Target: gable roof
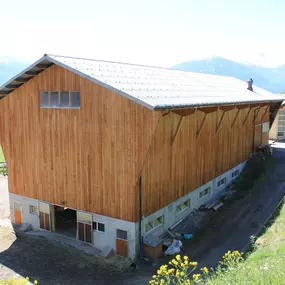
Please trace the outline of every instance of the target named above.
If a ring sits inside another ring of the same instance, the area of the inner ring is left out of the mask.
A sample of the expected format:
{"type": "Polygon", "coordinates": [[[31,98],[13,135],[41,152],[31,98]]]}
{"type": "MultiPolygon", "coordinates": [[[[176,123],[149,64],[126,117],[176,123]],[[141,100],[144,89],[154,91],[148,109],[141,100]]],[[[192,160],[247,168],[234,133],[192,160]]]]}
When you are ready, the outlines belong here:
{"type": "Polygon", "coordinates": [[[247,90],[247,83],[233,77],[222,76],[182,71],[164,68],[104,61],[51,55],[44,55],[41,59],[36,62],[11,79],[0,88],[0,95],[5,96],[53,64],[58,65],[68,70],[86,78],[98,84],[138,103],[151,109],[159,109],[208,106],[251,103],[272,102],[285,100],[283,96],[271,93],[254,85],[254,92],[247,90]]]}

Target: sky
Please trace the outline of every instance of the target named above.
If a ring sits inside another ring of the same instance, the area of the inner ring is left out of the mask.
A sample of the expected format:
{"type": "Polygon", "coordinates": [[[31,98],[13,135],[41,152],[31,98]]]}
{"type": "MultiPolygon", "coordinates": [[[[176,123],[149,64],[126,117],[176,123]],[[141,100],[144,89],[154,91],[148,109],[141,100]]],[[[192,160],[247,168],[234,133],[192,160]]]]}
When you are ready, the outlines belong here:
{"type": "Polygon", "coordinates": [[[207,58],[215,55],[238,61],[267,66],[277,66],[285,63],[285,39],[284,35],[285,21],[285,0],[151,0],[47,0],[0,0],[0,33],[1,37],[0,52],[0,61],[7,61],[7,57],[19,59],[25,61],[35,61],[46,53],[152,65],[166,67],[189,60],[207,58]]]}

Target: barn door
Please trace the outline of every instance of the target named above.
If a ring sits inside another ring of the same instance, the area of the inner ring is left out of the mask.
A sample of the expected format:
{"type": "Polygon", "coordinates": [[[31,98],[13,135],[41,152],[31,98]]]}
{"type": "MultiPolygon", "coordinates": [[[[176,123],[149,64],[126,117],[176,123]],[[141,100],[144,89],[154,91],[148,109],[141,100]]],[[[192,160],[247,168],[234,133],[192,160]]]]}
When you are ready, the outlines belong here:
{"type": "Polygon", "coordinates": [[[77,214],[77,239],[84,242],[91,244],[92,244],[92,216],[91,214],[83,213],[78,211],[77,214]]]}
{"type": "Polygon", "coordinates": [[[50,222],[50,205],[46,203],[40,202],[39,203],[39,212],[40,228],[49,231],[51,231],[50,222]]]}
{"type": "Polygon", "coordinates": [[[14,223],[17,224],[22,224],[22,204],[18,202],[14,202],[14,223]]]}
{"type": "Polygon", "coordinates": [[[118,229],[117,230],[116,246],[116,250],[118,255],[128,257],[128,244],[127,231],[122,230],[118,229]]]}

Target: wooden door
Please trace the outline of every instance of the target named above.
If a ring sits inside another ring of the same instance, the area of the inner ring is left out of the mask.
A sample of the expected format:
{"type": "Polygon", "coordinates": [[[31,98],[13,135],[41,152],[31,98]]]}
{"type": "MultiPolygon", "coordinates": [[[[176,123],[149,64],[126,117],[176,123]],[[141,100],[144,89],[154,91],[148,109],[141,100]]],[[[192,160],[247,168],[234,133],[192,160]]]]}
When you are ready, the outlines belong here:
{"type": "Polygon", "coordinates": [[[77,239],[84,242],[91,244],[92,244],[92,215],[90,214],[85,213],[77,211],[77,239]]]}
{"type": "Polygon", "coordinates": [[[39,214],[40,228],[44,230],[51,231],[50,218],[50,208],[49,204],[45,203],[39,202],[39,214]]]}
{"type": "Polygon", "coordinates": [[[121,256],[128,257],[128,244],[127,231],[122,230],[118,229],[117,230],[116,247],[117,254],[121,256]]]}
{"type": "Polygon", "coordinates": [[[14,202],[14,223],[17,224],[22,224],[22,204],[18,202],[14,202]]]}

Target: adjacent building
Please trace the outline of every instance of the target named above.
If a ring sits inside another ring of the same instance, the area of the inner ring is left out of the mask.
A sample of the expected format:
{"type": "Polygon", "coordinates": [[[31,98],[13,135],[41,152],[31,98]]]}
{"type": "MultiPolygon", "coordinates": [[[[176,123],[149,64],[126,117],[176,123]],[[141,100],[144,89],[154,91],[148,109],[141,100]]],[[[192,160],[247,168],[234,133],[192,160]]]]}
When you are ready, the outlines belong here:
{"type": "Polygon", "coordinates": [[[58,233],[92,245],[101,250],[111,246],[121,255],[134,258],[139,251],[141,237],[151,234],[158,236],[194,209],[218,196],[225,188],[242,170],[249,156],[257,146],[267,143],[271,124],[282,101],[281,97],[253,86],[253,92],[247,89],[246,83],[235,78],[195,73],[138,65],[58,56],[46,55],[0,87],[0,99],[1,114],[0,127],[1,143],[8,166],[8,178],[12,218],[15,223],[30,223],[34,228],[58,233]]]}

